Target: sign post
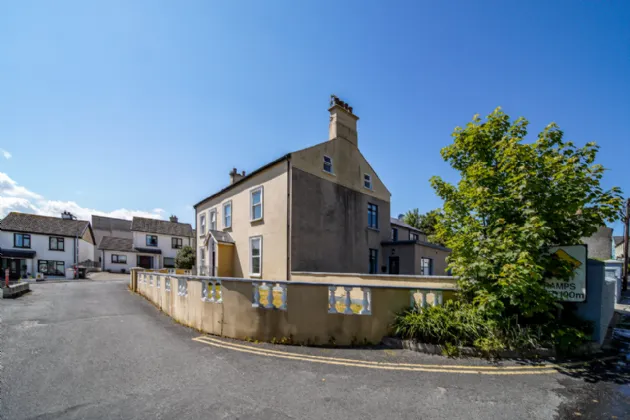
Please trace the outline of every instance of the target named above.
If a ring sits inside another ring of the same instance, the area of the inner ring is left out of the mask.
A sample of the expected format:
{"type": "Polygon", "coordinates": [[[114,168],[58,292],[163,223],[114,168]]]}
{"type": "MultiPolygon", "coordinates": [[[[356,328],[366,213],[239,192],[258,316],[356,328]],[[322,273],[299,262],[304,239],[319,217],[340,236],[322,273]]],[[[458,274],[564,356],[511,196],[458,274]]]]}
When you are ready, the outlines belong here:
{"type": "Polygon", "coordinates": [[[10,271],[8,267],[6,270],[5,268],[5,285],[8,289],[9,285],[9,275],[10,271]]]}
{"type": "Polygon", "coordinates": [[[551,278],[546,280],[546,288],[556,297],[558,301],[569,302],[584,302],[586,299],[586,283],[587,261],[587,247],[584,245],[574,245],[572,246],[566,246],[552,247],[550,250],[554,258],[558,258],[566,261],[574,267],[574,274],[572,278],[567,281],[551,278]]]}

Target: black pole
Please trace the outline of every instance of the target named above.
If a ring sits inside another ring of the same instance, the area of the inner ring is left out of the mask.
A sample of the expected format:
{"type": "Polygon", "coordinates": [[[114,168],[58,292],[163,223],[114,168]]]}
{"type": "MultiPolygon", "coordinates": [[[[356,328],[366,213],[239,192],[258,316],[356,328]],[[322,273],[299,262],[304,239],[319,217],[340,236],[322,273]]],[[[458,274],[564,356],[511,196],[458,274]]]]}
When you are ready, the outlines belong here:
{"type": "Polygon", "coordinates": [[[623,277],[622,282],[622,290],[627,292],[628,286],[628,264],[629,260],[628,256],[629,244],[629,235],[630,213],[630,198],[626,201],[626,205],[624,223],[625,228],[624,231],[624,240],[623,263],[622,272],[623,277]]]}

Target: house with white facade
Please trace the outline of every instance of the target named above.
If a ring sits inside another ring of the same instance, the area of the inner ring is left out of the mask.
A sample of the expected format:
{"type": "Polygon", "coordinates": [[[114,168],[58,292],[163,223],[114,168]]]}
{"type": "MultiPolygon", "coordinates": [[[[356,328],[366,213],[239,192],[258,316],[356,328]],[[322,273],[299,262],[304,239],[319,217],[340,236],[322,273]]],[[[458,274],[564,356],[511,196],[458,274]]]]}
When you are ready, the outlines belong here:
{"type": "Polygon", "coordinates": [[[92,258],[94,254],[95,238],[89,221],[75,220],[70,213],[64,212],[60,218],[14,212],[10,212],[0,223],[0,257],[2,272],[9,268],[9,278],[14,279],[33,277],[40,273],[47,277],[64,276],[66,269],[92,258]]]}
{"type": "Polygon", "coordinates": [[[194,236],[192,226],[187,223],[179,223],[175,216],[171,216],[169,221],[138,217],[134,217],[131,223],[132,238],[104,236],[99,243],[98,248],[101,254],[99,257],[102,262],[103,271],[127,272],[133,267],[140,267],[151,269],[174,268],[176,255],[183,246],[194,246],[194,236]]]}
{"type": "MultiPolygon", "coordinates": [[[[96,245],[100,244],[103,237],[125,238],[132,239],[133,235],[131,231],[131,225],[132,221],[123,219],[92,215],[91,220],[91,224],[96,240],[96,245]]],[[[96,246],[94,254],[93,261],[100,263],[101,268],[103,264],[102,254],[101,250],[96,246]]]]}

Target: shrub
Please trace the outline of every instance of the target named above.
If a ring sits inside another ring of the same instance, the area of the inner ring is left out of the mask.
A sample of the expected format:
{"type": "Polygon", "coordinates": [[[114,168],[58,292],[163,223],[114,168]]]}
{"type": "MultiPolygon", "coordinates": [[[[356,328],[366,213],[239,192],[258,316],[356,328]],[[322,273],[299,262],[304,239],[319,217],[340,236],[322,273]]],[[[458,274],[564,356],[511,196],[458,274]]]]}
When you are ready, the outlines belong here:
{"type": "Polygon", "coordinates": [[[394,332],[397,336],[407,339],[415,339],[421,342],[442,345],[446,354],[452,356],[458,354],[461,347],[473,347],[482,353],[488,355],[495,355],[504,350],[528,351],[544,347],[555,347],[560,354],[567,354],[589,340],[592,326],[569,313],[561,321],[553,320],[539,321],[528,325],[519,323],[518,317],[514,316],[502,319],[498,319],[475,305],[458,300],[451,300],[440,306],[433,306],[422,309],[416,308],[402,312],[396,316],[393,327],[394,332]]]}

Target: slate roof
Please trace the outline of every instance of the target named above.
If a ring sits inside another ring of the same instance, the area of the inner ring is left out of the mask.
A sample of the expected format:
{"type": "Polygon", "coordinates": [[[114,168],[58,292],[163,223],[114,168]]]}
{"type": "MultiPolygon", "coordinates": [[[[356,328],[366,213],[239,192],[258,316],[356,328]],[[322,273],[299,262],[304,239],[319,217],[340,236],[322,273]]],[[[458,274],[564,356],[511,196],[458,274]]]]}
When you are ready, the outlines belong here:
{"type": "Polygon", "coordinates": [[[95,230],[106,230],[111,231],[115,230],[124,231],[130,231],[132,222],[129,220],[92,215],[92,228],[95,230]]]}
{"type": "Polygon", "coordinates": [[[623,244],[624,240],[624,237],[622,236],[614,236],[614,243],[615,247],[620,246],[618,245],[623,244]]]}
{"type": "Polygon", "coordinates": [[[413,231],[419,232],[425,234],[422,231],[412,226],[405,223],[401,220],[397,218],[392,217],[391,219],[390,217],[390,223],[393,225],[395,225],[409,229],[413,231]]]}
{"type": "Polygon", "coordinates": [[[142,232],[185,237],[193,237],[193,230],[191,224],[185,223],[177,223],[168,221],[146,218],[134,217],[132,221],[131,228],[132,231],[138,231],[142,232]]]}
{"type": "Polygon", "coordinates": [[[211,235],[217,242],[234,244],[234,240],[233,240],[228,232],[219,231],[215,230],[209,230],[209,231],[211,235]]]}
{"type": "Polygon", "coordinates": [[[59,217],[53,217],[15,212],[10,212],[0,223],[0,230],[39,234],[52,235],[71,237],[82,236],[87,228],[92,234],[92,239],[94,237],[89,221],[77,220],[66,220],[59,217]]]}
{"type": "Polygon", "coordinates": [[[98,249],[103,250],[108,250],[126,252],[135,252],[133,248],[133,239],[129,238],[123,238],[107,236],[104,236],[101,240],[98,246],[98,249]]]}

